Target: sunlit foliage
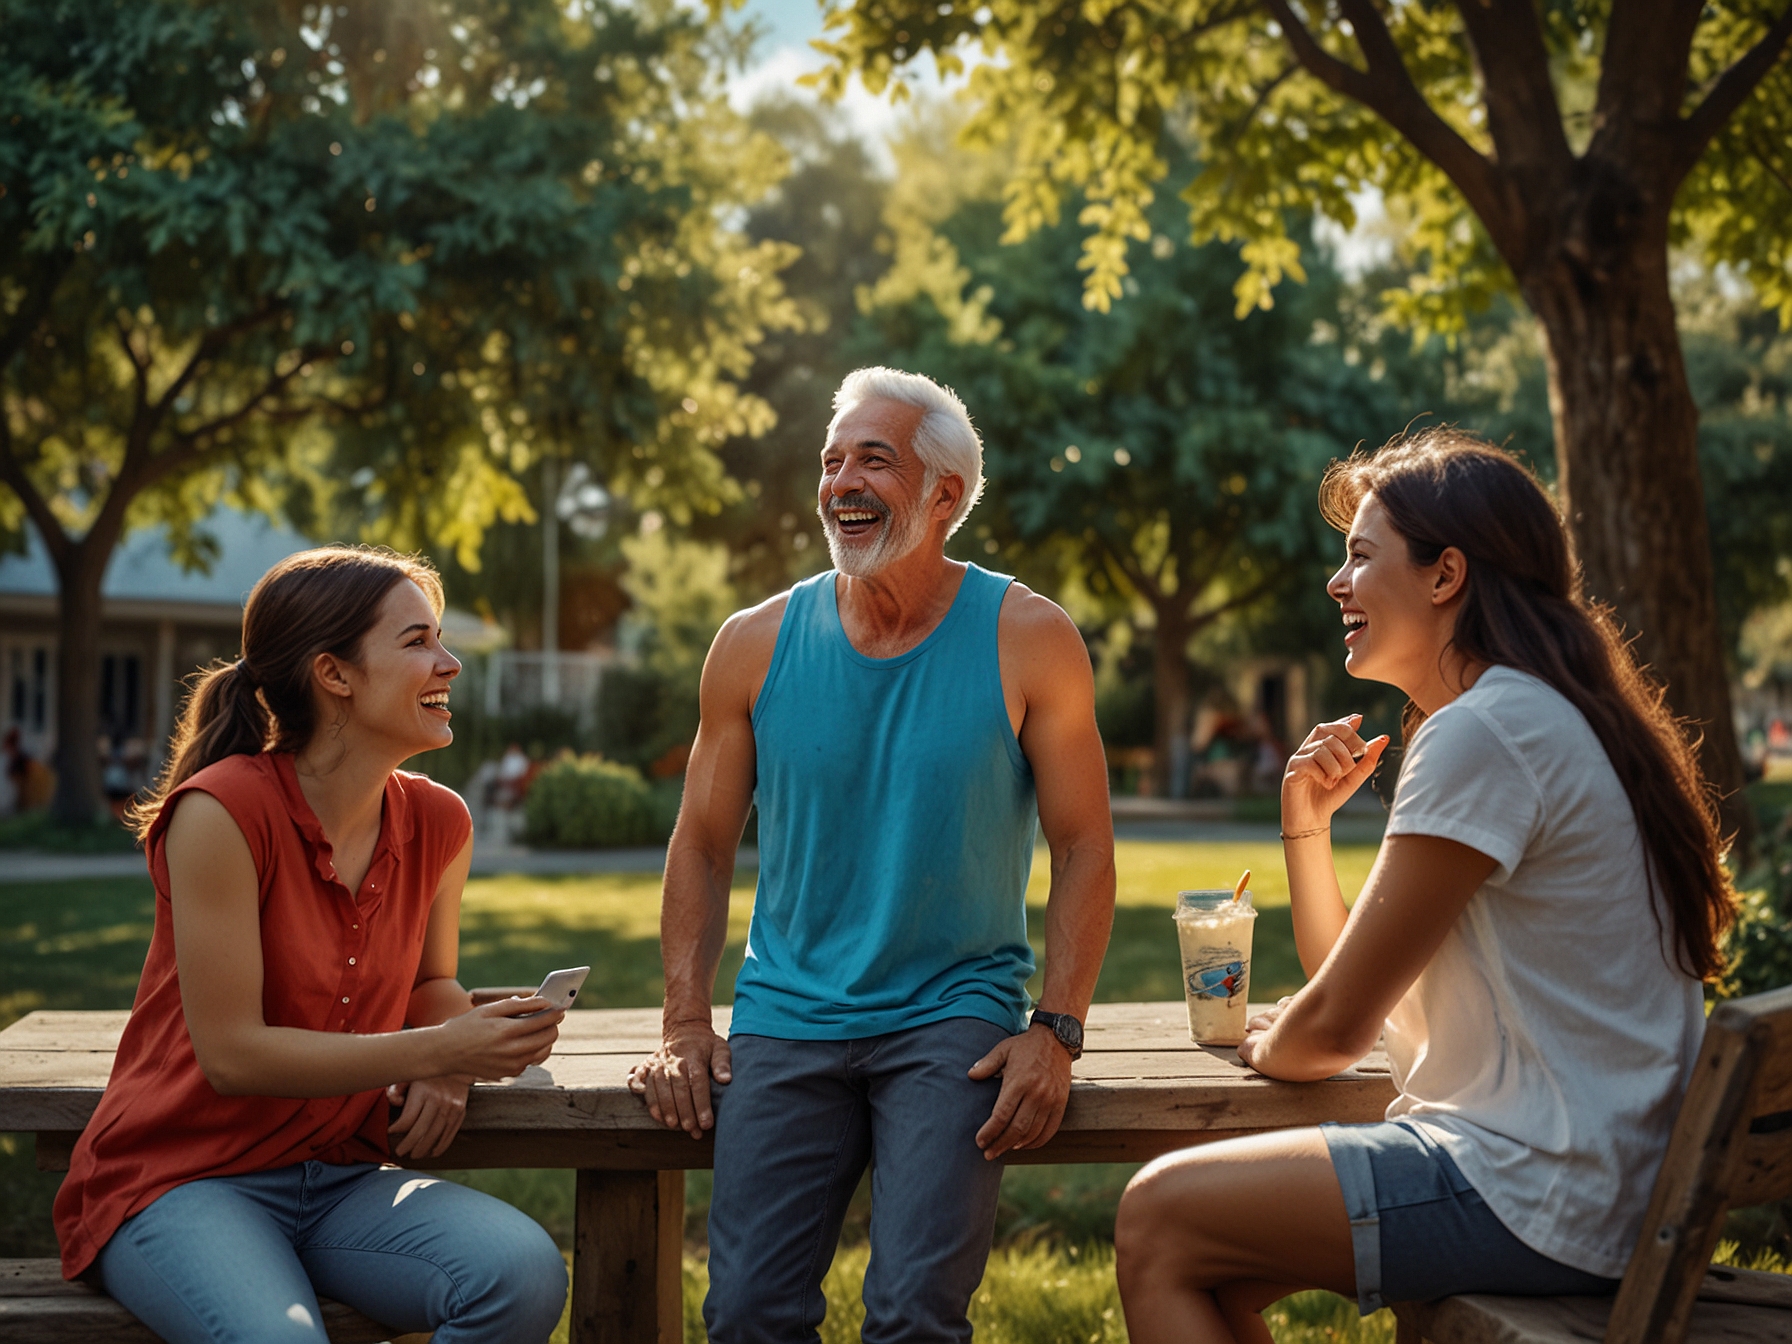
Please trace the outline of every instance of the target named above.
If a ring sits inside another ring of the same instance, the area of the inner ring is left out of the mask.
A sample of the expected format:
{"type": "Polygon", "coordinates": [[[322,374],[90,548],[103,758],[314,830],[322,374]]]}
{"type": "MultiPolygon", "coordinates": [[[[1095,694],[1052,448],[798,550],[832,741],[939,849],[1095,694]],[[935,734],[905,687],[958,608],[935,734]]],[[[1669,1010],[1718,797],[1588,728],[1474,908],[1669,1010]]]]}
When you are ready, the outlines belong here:
{"type": "MultiPolygon", "coordinates": [[[[1459,149],[1497,159],[1495,120],[1553,119],[1566,146],[1579,154],[1591,142],[1611,14],[1602,0],[1541,5],[1534,23],[1547,56],[1548,88],[1525,90],[1523,103],[1487,94],[1529,55],[1527,34],[1513,24],[1499,40],[1513,56],[1488,79],[1488,32],[1471,33],[1462,6],[1338,0],[864,0],[830,5],[824,88],[838,92],[855,73],[873,92],[902,91],[923,52],[947,72],[969,71],[973,140],[992,144],[1017,135],[1021,150],[1007,188],[1006,222],[1011,240],[1052,222],[1079,196],[1087,304],[1104,309],[1122,293],[1127,241],[1150,237],[1147,210],[1170,168],[1161,148],[1165,130],[1188,137],[1206,166],[1184,190],[1192,241],[1238,240],[1247,264],[1234,289],[1240,312],[1268,304],[1275,284],[1304,275],[1299,242],[1289,231],[1290,214],[1316,209],[1349,227],[1363,191],[1376,190],[1407,228],[1403,245],[1420,267],[1409,286],[1387,297],[1401,317],[1439,330],[1459,330],[1463,312],[1513,283],[1510,272],[1445,166],[1459,149]]],[[[1781,225],[1792,198],[1792,68],[1781,58],[1721,129],[1682,190],[1676,229],[1689,246],[1748,273],[1762,299],[1792,326],[1792,239],[1781,225]]],[[[1664,112],[1690,115],[1756,44],[1788,28],[1784,4],[1728,0],[1659,24],[1660,72],[1674,86],[1664,112]],[[1684,27],[1691,32],[1689,68],[1676,68],[1672,49],[1684,27]]],[[[1508,23],[1489,9],[1483,24],[1508,23]]]]}

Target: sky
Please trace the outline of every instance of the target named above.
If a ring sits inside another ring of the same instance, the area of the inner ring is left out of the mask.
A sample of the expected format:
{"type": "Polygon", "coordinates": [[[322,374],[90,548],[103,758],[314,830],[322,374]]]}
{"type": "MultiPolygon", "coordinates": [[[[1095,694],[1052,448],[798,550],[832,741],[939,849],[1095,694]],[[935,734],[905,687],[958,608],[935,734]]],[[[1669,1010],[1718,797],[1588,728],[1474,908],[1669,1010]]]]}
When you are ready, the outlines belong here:
{"type": "MultiPolygon", "coordinates": [[[[763,32],[748,70],[730,79],[730,99],[743,109],[771,94],[782,91],[803,99],[816,99],[814,92],[797,86],[799,76],[821,69],[826,60],[808,44],[823,35],[821,0],[747,0],[737,16],[754,22],[763,32]]],[[[855,81],[836,109],[864,140],[875,156],[889,166],[882,140],[905,113],[886,98],[873,98],[855,81]]],[[[947,86],[936,79],[929,59],[921,64],[918,91],[945,91],[947,86]]]]}
{"type": "MultiPolygon", "coordinates": [[[[747,71],[730,79],[730,101],[744,110],[768,95],[782,91],[801,98],[814,99],[816,94],[796,84],[800,75],[820,69],[825,59],[808,44],[823,35],[821,0],[746,0],[739,17],[755,22],[762,33],[747,71]]],[[[1381,229],[1385,216],[1379,196],[1369,191],[1354,200],[1360,222],[1350,233],[1322,219],[1319,234],[1335,248],[1338,264],[1347,275],[1358,273],[1385,258],[1390,246],[1381,229]]],[[[893,165],[883,143],[904,113],[886,98],[873,98],[856,81],[837,110],[856,130],[874,157],[888,169],[893,165]]],[[[963,81],[940,82],[929,59],[918,68],[917,91],[945,93],[963,81]]]]}

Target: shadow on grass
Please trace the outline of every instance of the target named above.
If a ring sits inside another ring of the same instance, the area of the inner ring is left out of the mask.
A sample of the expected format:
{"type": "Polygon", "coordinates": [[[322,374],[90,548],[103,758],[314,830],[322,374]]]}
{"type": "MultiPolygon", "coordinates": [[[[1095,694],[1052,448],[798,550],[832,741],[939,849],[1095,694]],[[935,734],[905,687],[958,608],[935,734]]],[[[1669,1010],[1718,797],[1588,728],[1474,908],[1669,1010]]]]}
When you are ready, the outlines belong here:
{"type": "MultiPolygon", "coordinates": [[[[657,1006],[663,1001],[664,985],[658,937],[627,937],[580,920],[538,914],[524,918],[512,912],[468,911],[461,921],[460,981],[468,986],[536,984],[549,969],[588,963],[593,969],[580,993],[580,1009],[657,1006]]],[[[739,939],[726,945],[717,982],[716,1002],[731,1003],[733,982],[744,958],[745,942],[739,939]]]]}

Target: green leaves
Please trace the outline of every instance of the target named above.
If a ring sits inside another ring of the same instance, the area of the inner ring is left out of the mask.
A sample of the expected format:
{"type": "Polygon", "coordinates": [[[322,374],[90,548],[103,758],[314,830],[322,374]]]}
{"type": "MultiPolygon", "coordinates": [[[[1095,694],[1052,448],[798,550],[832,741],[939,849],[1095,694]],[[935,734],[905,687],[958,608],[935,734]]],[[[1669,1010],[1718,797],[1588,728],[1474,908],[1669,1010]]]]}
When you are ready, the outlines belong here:
{"type": "MultiPolygon", "coordinates": [[[[1679,68],[1672,44],[1685,33],[1628,30],[1620,77],[1601,83],[1610,6],[1562,2],[1476,20],[1510,26],[1498,52],[1456,4],[1373,6],[1353,0],[1258,4],[1227,0],[883,0],[830,6],[824,90],[839,91],[856,72],[875,93],[896,86],[924,50],[952,68],[971,55],[969,145],[1015,144],[1005,217],[1010,242],[1054,223],[1069,194],[1082,196],[1084,302],[1101,311],[1122,295],[1129,243],[1137,241],[1167,171],[1161,136],[1172,133],[1203,165],[1184,193],[1191,241],[1241,242],[1246,266],[1235,287],[1239,313],[1266,306],[1283,277],[1300,277],[1288,220],[1316,211],[1349,225],[1355,196],[1374,191],[1405,226],[1403,260],[1420,268],[1411,285],[1387,296],[1393,315],[1422,331],[1459,332],[1465,316],[1513,285],[1512,266],[1528,264],[1525,209],[1534,210],[1552,145],[1610,154],[1635,119],[1690,112],[1767,32],[1780,7],[1744,0],[1706,6],[1691,34],[1689,79],[1683,88],[1658,86],[1679,68]],[[1524,65],[1522,24],[1535,22],[1543,72],[1524,65]]],[[[1745,268],[1764,300],[1792,322],[1792,254],[1779,220],[1792,197],[1791,71],[1782,56],[1702,158],[1680,201],[1679,234],[1709,260],[1745,268]]]]}
{"type": "Polygon", "coordinates": [[[721,222],[758,198],[785,171],[781,151],[726,107],[716,75],[734,40],[673,0],[565,7],[548,0],[417,0],[318,7],[273,0],[229,4],[0,1],[0,368],[7,484],[76,535],[144,490],[163,490],[153,512],[176,522],[255,479],[265,505],[300,495],[395,545],[440,545],[474,566],[485,527],[531,512],[514,477],[548,454],[581,457],[642,508],[707,509],[733,497],[715,450],[727,435],[764,432],[771,414],[738,385],[763,334],[798,322],[777,278],[792,250],[751,242],[721,222]]]}
{"type": "MultiPolygon", "coordinates": [[[[951,383],[966,400],[984,436],[990,494],[970,520],[971,557],[1025,555],[1034,566],[1053,564],[1116,615],[1171,621],[1192,633],[1219,616],[1280,593],[1297,573],[1305,577],[1323,540],[1311,500],[1325,462],[1348,452],[1369,426],[1400,424],[1392,389],[1313,343],[1316,317],[1336,295],[1332,280],[1309,300],[1236,321],[1232,288],[1243,265],[1236,246],[1189,247],[1172,239],[1175,199],[1159,200],[1145,217],[1146,242],[1130,246],[1117,285],[1127,300],[1103,314],[1079,299],[1078,226],[1064,219],[1015,245],[1002,245],[993,189],[950,205],[933,224],[931,253],[950,256],[957,278],[945,298],[922,284],[900,284],[901,260],[867,298],[867,328],[859,345],[951,383]],[[979,340],[965,340],[961,320],[968,292],[989,330],[979,340]]],[[[963,153],[922,155],[940,178],[972,184],[989,165],[963,153]]],[[[900,178],[890,214],[901,225],[911,184],[900,178]]],[[[916,198],[938,200],[924,176],[916,198]]]]}

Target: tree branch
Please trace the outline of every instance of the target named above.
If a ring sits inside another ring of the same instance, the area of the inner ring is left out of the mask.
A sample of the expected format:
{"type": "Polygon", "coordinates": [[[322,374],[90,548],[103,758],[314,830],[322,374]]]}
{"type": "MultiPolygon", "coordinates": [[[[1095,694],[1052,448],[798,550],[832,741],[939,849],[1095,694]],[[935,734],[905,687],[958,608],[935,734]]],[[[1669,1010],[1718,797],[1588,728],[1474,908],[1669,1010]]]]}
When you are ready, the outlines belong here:
{"type": "Polygon", "coordinates": [[[1262,0],[1267,10],[1281,27],[1295,57],[1307,71],[1337,93],[1373,111],[1451,179],[1503,252],[1518,242],[1498,182],[1498,169],[1441,119],[1413,83],[1382,20],[1369,0],[1341,0],[1370,67],[1365,71],[1327,53],[1285,0],[1262,0]]]}
{"type": "Polygon", "coordinates": [[[1161,592],[1151,578],[1137,562],[1129,547],[1117,541],[1109,535],[1107,529],[1098,525],[1094,530],[1097,540],[1139,595],[1153,604],[1161,598],[1161,592]]]}
{"type": "Polygon", "coordinates": [[[1788,1],[1778,18],[1756,44],[1721,75],[1703,101],[1682,121],[1680,135],[1681,141],[1676,180],[1689,172],[1717,132],[1740,108],[1783,55],[1792,36],[1792,0],[1788,1]]]}
{"type": "MultiPolygon", "coordinates": [[[[202,457],[218,434],[239,424],[250,417],[268,400],[278,395],[297,375],[307,360],[318,357],[317,353],[309,353],[284,374],[272,374],[258,391],[248,397],[236,409],[190,429],[172,432],[171,437],[181,448],[167,450],[151,459],[139,489],[157,481],[179,466],[202,457]]],[[[308,411],[299,410],[285,418],[299,418],[308,411]]]]}
{"type": "Polygon", "coordinates": [[[1241,20],[1258,7],[1259,0],[1243,0],[1245,2],[1219,12],[1198,23],[1193,24],[1181,30],[1174,36],[1166,39],[1166,47],[1174,47],[1241,20]]]}
{"type": "Polygon", "coordinates": [[[71,251],[66,257],[58,256],[53,264],[47,265],[38,273],[37,282],[4,334],[0,336],[0,371],[4,370],[23,347],[49,310],[59,283],[74,261],[71,251]]]}
{"type": "Polygon", "coordinates": [[[1769,156],[1768,150],[1757,140],[1751,137],[1748,142],[1751,154],[1770,178],[1783,188],[1788,194],[1792,196],[1792,178],[1778,168],[1769,156]]]}
{"type": "Polygon", "coordinates": [[[1466,29],[1481,75],[1489,129],[1498,163],[1504,168],[1539,167],[1564,175],[1571,170],[1573,160],[1549,68],[1549,58],[1532,0],[1456,0],[1456,8],[1466,29]]]}
{"type": "Polygon", "coordinates": [[[1276,89],[1298,70],[1303,68],[1298,61],[1291,61],[1262,88],[1251,105],[1232,132],[1231,139],[1234,143],[1240,139],[1256,118],[1276,89]]]}
{"type": "MultiPolygon", "coordinates": [[[[1683,101],[1692,39],[1700,18],[1701,0],[1629,0],[1610,7],[1593,117],[1594,137],[1587,153],[1598,158],[1602,140],[1627,137],[1637,125],[1666,130],[1677,118],[1683,101]]],[[[1659,148],[1649,152],[1652,160],[1661,158],[1659,148]]]]}
{"type": "Polygon", "coordinates": [[[48,502],[31,481],[15,453],[14,439],[3,409],[0,407],[0,480],[19,497],[29,518],[39,532],[52,563],[60,573],[72,549],[72,542],[62,528],[48,502]]]}
{"type": "Polygon", "coordinates": [[[190,359],[153,405],[153,409],[158,423],[205,362],[212,358],[234,338],[258,327],[280,315],[284,310],[282,305],[272,304],[236,321],[206,332],[190,359]]]}
{"type": "Polygon", "coordinates": [[[1189,617],[1192,630],[1198,630],[1226,613],[1251,604],[1266,595],[1281,581],[1282,571],[1278,569],[1273,571],[1259,583],[1241,593],[1236,594],[1217,606],[1196,614],[1192,610],[1192,602],[1189,617]]]}
{"type": "Polygon", "coordinates": [[[114,321],[120,344],[132,367],[136,391],[132,422],[138,421],[149,407],[148,361],[140,359],[131,343],[129,331],[122,322],[114,321]]]}

